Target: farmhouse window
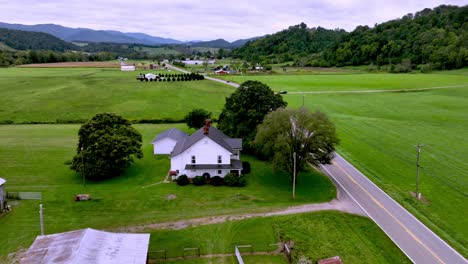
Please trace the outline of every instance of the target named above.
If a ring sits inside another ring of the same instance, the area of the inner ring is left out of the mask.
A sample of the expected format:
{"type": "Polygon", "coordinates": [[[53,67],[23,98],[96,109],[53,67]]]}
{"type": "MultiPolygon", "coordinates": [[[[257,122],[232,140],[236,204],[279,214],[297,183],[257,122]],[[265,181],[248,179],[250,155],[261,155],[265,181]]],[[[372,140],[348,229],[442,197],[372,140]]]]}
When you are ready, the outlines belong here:
{"type": "Polygon", "coordinates": [[[191,158],[191,163],[194,164],[196,163],[196,158],[197,157],[193,156],[191,158]]]}
{"type": "Polygon", "coordinates": [[[218,155],[218,164],[221,164],[222,162],[222,156],[220,155],[218,155]]]}
{"type": "Polygon", "coordinates": [[[219,176],[222,172],[221,170],[218,170],[218,171],[219,176]]]}

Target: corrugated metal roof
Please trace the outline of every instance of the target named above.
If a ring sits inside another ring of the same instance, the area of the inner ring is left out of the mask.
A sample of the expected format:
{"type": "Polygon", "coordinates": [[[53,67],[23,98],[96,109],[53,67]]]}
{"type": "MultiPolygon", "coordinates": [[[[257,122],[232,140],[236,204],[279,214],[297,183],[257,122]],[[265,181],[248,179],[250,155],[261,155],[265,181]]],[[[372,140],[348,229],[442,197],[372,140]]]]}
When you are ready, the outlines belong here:
{"type": "Polygon", "coordinates": [[[153,139],[152,143],[154,143],[164,138],[168,137],[177,141],[179,141],[188,136],[186,133],[175,128],[173,128],[159,134],[153,139]]]}
{"type": "Polygon", "coordinates": [[[47,264],[58,263],[77,264],[82,263],[105,264],[145,264],[147,256],[150,234],[138,234],[114,233],[96,230],[88,228],[80,230],[44,236],[38,236],[32,245],[25,253],[25,257],[21,259],[20,263],[28,264],[33,263],[47,264]]]}
{"type": "Polygon", "coordinates": [[[0,185],[2,185],[7,181],[5,179],[1,178],[0,179],[0,185]]]}

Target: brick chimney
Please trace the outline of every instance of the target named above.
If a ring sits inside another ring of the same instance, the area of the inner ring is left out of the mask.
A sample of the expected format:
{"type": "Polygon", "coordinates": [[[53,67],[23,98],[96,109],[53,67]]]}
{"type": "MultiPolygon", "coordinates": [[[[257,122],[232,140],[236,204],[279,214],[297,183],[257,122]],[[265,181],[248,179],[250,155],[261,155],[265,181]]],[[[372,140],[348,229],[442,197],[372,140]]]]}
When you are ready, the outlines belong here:
{"type": "Polygon", "coordinates": [[[204,131],[204,135],[208,135],[209,133],[209,129],[211,125],[211,119],[206,119],[205,122],[205,126],[203,127],[204,131]]]}

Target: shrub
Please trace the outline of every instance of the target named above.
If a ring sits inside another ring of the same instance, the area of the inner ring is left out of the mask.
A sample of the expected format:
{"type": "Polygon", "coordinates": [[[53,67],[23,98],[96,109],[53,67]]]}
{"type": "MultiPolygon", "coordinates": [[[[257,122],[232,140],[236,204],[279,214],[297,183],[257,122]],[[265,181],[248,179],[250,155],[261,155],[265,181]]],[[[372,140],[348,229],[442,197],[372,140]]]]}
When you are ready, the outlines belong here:
{"type": "Polygon", "coordinates": [[[187,175],[184,174],[184,175],[179,176],[176,180],[177,184],[181,186],[184,186],[189,184],[189,180],[187,176],[187,175]]]}
{"type": "Polygon", "coordinates": [[[219,176],[215,176],[211,178],[210,183],[211,185],[215,186],[219,186],[223,185],[223,178],[222,178],[219,176]]]}
{"type": "Polygon", "coordinates": [[[224,181],[225,185],[230,186],[244,187],[247,183],[245,178],[244,176],[240,176],[230,173],[229,173],[225,176],[224,181]]]}
{"type": "Polygon", "coordinates": [[[197,186],[200,186],[205,184],[205,180],[203,176],[197,176],[192,179],[192,183],[197,186]]]}
{"type": "Polygon", "coordinates": [[[248,174],[251,172],[251,167],[249,162],[247,161],[243,161],[242,164],[242,173],[243,175],[248,174]]]}
{"type": "Polygon", "coordinates": [[[224,181],[225,185],[230,186],[236,186],[238,183],[238,178],[239,178],[238,176],[231,173],[229,173],[224,177],[224,181]]]}

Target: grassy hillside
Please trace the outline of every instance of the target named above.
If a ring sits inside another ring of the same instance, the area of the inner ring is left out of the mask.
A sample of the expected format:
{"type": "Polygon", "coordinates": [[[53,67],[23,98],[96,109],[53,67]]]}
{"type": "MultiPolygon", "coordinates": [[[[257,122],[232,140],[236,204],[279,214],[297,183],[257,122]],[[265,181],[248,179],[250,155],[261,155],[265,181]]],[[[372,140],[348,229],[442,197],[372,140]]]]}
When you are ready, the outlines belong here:
{"type": "MultiPolygon", "coordinates": [[[[165,156],[153,157],[151,141],[156,135],[164,130],[174,127],[185,130],[186,124],[172,125],[138,125],[134,126],[143,134],[143,149],[145,157],[130,167],[123,176],[100,182],[88,182],[87,186],[83,187],[81,177],[73,172],[63,163],[72,158],[77,144],[79,125],[0,125],[0,175],[7,180],[6,191],[42,191],[43,197],[45,229],[47,234],[89,227],[100,229],[104,229],[214,215],[251,211],[260,212],[270,208],[286,207],[290,205],[328,201],[335,197],[335,188],[328,178],[314,172],[306,172],[298,177],[302,179],[296,189],[296,199],[292,202],[291,195],[290,177],[281,173],[273,173],[271,165],[243,155],[243,160],[251,161],[252,173],[247,176],[248,185],[243,188],[203,186],[181,186],[171,183],[152,185],[163,180],[170,166],[170,160],[165,156]],[[89,202],[78,203],[73,200],[74,194],[87,193],[94,199],[89,202]],[[166,199],[169,194],[175,194],[178,199],[172,200],[166,199]]],[[[28,247],[38,233],[37,210],[39,201],[13,201],[13,211],[0,219],[0,238],[0,256],[16,250],[20,247],[28,247]]]]}
{"type": "Polygon", "coordinates": [[[135,79],[139,72],[122,72],[118,69],[96,69],[84,68],[42,69],[11,68],[7,69],[0,69],[0,92],[2,96],[0,100],[0,121],[11,120],[15,122],[44,121],[88,119],[98,112],[113,112],[124,116],[129,119],[167,119],[180,120],[190,111],[194,108],[203,107],[213,112],[215,116],[219,114],[224,103],[224,98],[230,94],[234,88],[210,81],[170,82],[140,82],[135,79]]]}
{"type": "MultiPolygon", "coordinates": [[[[408,259],[402,253],[371,220],[363,217],[336,212],[320,212],[297,215],[251,219],[220,224],[203,226],[174,231],[157,231],[151,233],[151,243],[150,250],[166,250],[168,257],[182,256],[182,248],[191,247],[200,247],[201,254],[232,253],[235,245],[252,245],[254,251],[274,251],[277,247],[269,245],[281,241],[294,241],[293,262],[301,256],[305,256],[314,261],[338,255],[342,258],[344,263],[409,263],[408,259]]],[[[256,263],[265,263],[262,256],[258,256],[259,258],[256,263]]],[[[208,263],[206,262],[193,262],[197,263],[208,263]]]]}
{"type": "Polygon", "coordinates": [[[468,97],[468,76],[465,69],[452,72],[440,72],[432,74],[384,74],[255,76],[226,77],[233,81],[240,82],[249,78],[265,82],[275,90],[302,91],[342,91],[386,89],[410,89],[442,86],[463,85],[465,87],[418,92],[359,94],[289,94],[283,95],[291,107],[299,107],[303,104],[312,110],[319,109],[329,114],[336,125],[340,141],[339,152],[394,198],[467,256],[468,219],[461,217],[461,212],[468,211],[468,205],[466,201],[468,193],[468,164],[464,157],[468,156],[468,144],[464,138],[468,129],[468,105],[466,101],[468,97]],[[416,151],[414,147],[418,143],[426,144],[422,150],[421,192],[428,202],[418,202],[411,197],[410,192],[415,191],[416,151]]]}

